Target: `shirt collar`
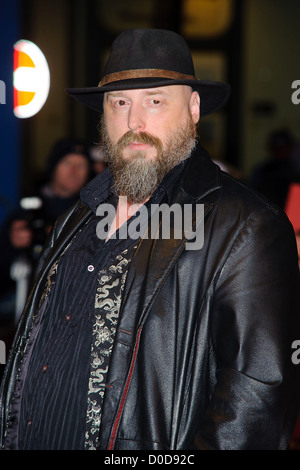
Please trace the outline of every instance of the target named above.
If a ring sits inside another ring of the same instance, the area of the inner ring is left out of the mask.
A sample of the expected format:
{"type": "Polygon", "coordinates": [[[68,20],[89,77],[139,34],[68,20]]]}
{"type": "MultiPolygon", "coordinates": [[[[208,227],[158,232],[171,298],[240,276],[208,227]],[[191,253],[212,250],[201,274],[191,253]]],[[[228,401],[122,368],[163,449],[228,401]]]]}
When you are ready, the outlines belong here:
{"type": "MultiPolygon", "coordinates": [[[[110,200],[114,197],[113,186],[113,177],[109,168],[108,168],[91,180],[80,192],[80,198],[82,202],[88,205],[93,212],[96,212],[98,206],[110,200]]],[[[170,202],[171,193],[175,183],[181,174],[186,163],[186,160],[177,165],[165,176],[160,184],[151,197],[149,201],[160,199],[165,195],[167,197],[167,201],[170,202]]]]}

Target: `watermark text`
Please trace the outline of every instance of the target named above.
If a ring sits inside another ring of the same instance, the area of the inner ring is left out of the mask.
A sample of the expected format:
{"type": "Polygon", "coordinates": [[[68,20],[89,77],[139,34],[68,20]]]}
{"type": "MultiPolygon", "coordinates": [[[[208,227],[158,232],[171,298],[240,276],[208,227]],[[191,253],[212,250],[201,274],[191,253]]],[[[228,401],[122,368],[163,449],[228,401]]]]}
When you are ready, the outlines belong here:
{"type": "Polygon", "coordinates": [[[6,364],[6,345],[4,341],[0,340],[0,364],[6,364]]]}
{"type": "Polygon", "coordinates": [[[300,80],[294,80],[291,86],[292,89],[295,89],[291,96],[292,103],[296,105],[300,104],[300,80]]]}
{"type": "Polygon", "coordinates": [[[4,81],[0,80],[0,104],[6,104],[6,86],[4,81]]]}
{"type": "Polygon", "coordinates": [[[292,349],[296,349],[295,350],[292,354],[291,359],[293,363],[293,364],[297,365],[300,364],[300,340],[294,340],[292,344],[292,349]]]}
{"type": "MultiPolygon", "coordinates": [[[[186,239],[186,244],[185,246],[187,250],[198,250],[202,248],[204,241],[204,204],[186,204],[182,206],[178,204],[169,205],[165,203],[163,204],[152,204],[148,210],[144,204],[138,210],[135,217],[130,220],[128,224],[120,225],[117,220],[116,226],[121,226],[118,232],[118,238],[125,239],[129,238],[135,240],[140,238],[147,239],[186,239]]],[[[107,239],[110,228],[118,216],[114,206],[110,204],[102,204],[98,206],[96,213],[101,219],[97,225],[96,232],[99,239],[107,239]]],[[[116,238],[116,231],[109,238],[116,238]]]]}

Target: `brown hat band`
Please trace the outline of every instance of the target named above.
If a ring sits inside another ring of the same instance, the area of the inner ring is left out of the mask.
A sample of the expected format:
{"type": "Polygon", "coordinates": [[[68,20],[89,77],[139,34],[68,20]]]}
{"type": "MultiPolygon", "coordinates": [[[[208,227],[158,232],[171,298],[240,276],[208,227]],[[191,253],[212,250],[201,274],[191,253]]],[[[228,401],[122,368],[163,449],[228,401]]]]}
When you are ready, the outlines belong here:
{"type": "Polygon", "coordinates": [[[130,79],[145,78],[163,78],[179,80],[197,80],[193,75],[189,75],[183,74],[173,71],[157,69],[135,69],[133,70],[129,70],[112,73],[107,75],[102,79],[98,85],[100,87],[110,83],[122,80],[130,79]]]}

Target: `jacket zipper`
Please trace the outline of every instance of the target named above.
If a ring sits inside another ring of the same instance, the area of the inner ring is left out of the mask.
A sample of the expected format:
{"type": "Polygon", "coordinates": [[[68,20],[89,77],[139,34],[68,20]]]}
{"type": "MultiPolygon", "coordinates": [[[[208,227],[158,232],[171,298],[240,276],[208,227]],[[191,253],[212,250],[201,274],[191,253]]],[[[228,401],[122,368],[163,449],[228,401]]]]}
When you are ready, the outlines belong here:
{"type": "Polygon", "coordinates": [[[137,354],[139,345],[141,331],[142,327],[138,330],[137,337],[134,352],[127,380],[125,386],[124,390],[117,415],[113,425],[111,436],[108,447],[108,450],[113,450],[119,425],[122,414],[126,399],[134,368],[137,354]]]}

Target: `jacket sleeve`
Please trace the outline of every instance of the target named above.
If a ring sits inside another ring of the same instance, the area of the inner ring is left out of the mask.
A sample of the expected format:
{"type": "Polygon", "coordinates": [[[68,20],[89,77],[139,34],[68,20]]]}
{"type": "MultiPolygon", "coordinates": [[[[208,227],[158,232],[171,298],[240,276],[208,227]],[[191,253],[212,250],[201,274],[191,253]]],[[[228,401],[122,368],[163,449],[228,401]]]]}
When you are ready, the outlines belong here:
{"type": "Polygon", "coordinates": [[[300,388],[299,382],[300,368],[292,360],[292,343],[300,338],[299,313],[299,274],[294,233],[284,214],[275,212],[268,208],[251,216],[237,235],[217,282],[213,306],[212,339],[217,361],[217,382],[204,423],[199,436],[198,447],[216,449],[287,449],[299,410],[300,388]]]}

